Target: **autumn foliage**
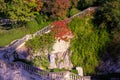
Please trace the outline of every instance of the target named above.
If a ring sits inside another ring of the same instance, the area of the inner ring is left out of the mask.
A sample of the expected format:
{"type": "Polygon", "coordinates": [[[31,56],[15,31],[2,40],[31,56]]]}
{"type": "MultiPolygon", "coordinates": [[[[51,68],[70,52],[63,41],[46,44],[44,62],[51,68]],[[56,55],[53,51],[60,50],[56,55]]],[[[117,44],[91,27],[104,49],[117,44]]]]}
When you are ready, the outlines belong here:
{"type": "Polygon", "coordinates": [[[35,9],[36,11],[40,11],[42,9],[43,3],[39,0],[24,0],[22,1],[27,2],[34,3],[36,5],[35,9]]]}
{"type": "Polygon", "coordinates": [[[55,0],[54,7],[52,9],[52,16],[55,17],[59,17],[63,19],[66,18],[68,8],[70,7],[70,1],[68,0],[55,0]]]}
{"type": "Polygon", "coordinates": [[[35,2],[37,5],[36,10],[39,11],[40,11],[43,5],[43,4],[40,0],[36,0],[35,2]]]}
{"type": "Polygon", "coordinates": [[[73,33],[71,31],[68,27],[67,25],[68,21],[66,20],[62,20],[60,21],[54,21],[51,25],[51,29],[54,33],[55,40],[56,39],[60,40],[58,41],[62,40],[67,41],[71,38],[73,37],[73,33]]]}

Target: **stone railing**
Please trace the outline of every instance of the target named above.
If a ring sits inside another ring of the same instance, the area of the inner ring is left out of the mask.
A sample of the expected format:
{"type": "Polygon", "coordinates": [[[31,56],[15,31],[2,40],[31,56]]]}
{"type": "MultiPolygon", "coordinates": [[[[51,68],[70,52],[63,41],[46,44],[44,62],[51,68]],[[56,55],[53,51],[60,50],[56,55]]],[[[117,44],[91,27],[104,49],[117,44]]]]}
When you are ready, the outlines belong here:
{"type": "Polygon", "coordinates": [[[6,68],[7,67],[13,69],[21,69],[25,70],[31,74],[32,75],[34,75],[40,78],[42,77],[42,79],[40,80],[45,80],[43,79],[48,80],[81,80],[84,78],[80,76],[73,73],[67,71],[61,72],[50,72],[44,71],[40,69],[29,65],[21,62],[13,62],[11,63],[5,62],[1,60],[0,61],[0,68],[6,68]]]}
{"type": "Polygon", "coordinates": [[[22,38],[17,40],[18,41],[15,41],[9,45],[8,46],[8,47],[12,47],[15,48],[22,44],[23,43],[29,40],[30,39],[31,39],[36,36],[39,35],[41,35],[50,30],[49,26],[47,26],[42,29],[38,31],[33,34],[31,34],[27,35],[22,38]]]}
{"type": "Polygon", "coordinates": [[[63,78],[64,79],[65,78],[67,80],[81,80],[84,78],[78,75],[67,71],[61,72],[50,72],[44,71],[38,68],[30,66],[30,65],[25,64],[21,62],[17,62],[18,65],[25,70],[29,71],[27,72],[32,72],[33,74],[37,74],[44,77],[44,78],[48,78],[50,80],[55,80],[53,79],[58,80],[59,80],[63,78]]]}
{"type": "Polygon", "coordinates": [[[70,17],[69,20],[70,22],[74,17],[79,16],[81,18],[85,17],[84,16],[93,14],[98,7],[90,7],[86,9],[81,12],[78,13],[70,17]]]}
{"type": "Polygon", "coordinates": [[[41,35],[49,31],[50,31],[50,26],[47,26],[42,29],[33,34],[33,38],[34,37],[38,35],[41,35]]]}

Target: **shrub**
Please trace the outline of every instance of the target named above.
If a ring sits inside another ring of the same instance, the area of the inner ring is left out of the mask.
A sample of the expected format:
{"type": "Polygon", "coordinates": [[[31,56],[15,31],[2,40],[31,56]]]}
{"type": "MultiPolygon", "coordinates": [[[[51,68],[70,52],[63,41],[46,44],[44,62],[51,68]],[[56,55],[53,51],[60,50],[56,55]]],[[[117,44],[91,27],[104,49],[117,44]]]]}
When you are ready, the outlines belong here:
{"type": "Polygon", "coordinates": [[[34,58],[32,62],[34,66],[35,65],[37,67],[41,67],[45,69],[46,71],[48,69],[49,63],[48,57],[44,55],[40,55],[42,56],[38,56],[34,58]]]}
{"type": "Polygon", "coordinates": [[[33,20],[26,23],[26,28],[30,29],[29,30],[28,33],[33,33],[40,29],[39,25],[36,20],[33,20]]]}
{"type": "Polygon", "coordinates": [[[38,36],[26,42],[26,46],[31,49],[32,49],[33,53],[31,53],[31,55],[34,54],[34,51],[39,50],[44,51],[42,50],[48,49],[46,50],[51,50],[51,48],[54,42],[54,38],[53,33],[48,33],[50,34],[45,34],[41,36],[38,36]]]}
{"type": "Polygon", "coordinates": [[[74,16],[73,15],[79,12],[79,10],[75,8],[72,8],[70,11],[70,16],[74,16]]]}
{"type": "Polygon", "coordinates": [[[66,69],[62,68],[63,69],[55,68],[50,71],[51,72],[57,72],[68,71],[66,69]]]}

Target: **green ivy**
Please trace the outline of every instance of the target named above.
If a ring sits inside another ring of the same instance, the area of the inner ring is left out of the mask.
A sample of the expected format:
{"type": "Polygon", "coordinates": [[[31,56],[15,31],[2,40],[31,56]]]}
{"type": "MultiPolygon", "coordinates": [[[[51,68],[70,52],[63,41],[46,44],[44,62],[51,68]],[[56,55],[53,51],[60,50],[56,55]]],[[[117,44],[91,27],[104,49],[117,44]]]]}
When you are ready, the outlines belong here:
{"type": "Polygon", "coordinates": [[[75,66],[79,66],[83,67],[84,72],[85,76],[87,74],[93,74],[95,72],[95,68],[98,64],[100,60],[100,56],[102,55],[102,51],[104,50],[106,45],[110,40],[109,41],[109,36],[108,32],[104,29],[99,29],[93,25],[92,21],[92,17],[87,17],[83,19],[75,18],[69,25],[69,26],[73,32],[75,36],[72,40],[71,43],[71,45],[70,50],[72,51],[72,55],[71,58],[72,62],[74,65],[75,66]]]}

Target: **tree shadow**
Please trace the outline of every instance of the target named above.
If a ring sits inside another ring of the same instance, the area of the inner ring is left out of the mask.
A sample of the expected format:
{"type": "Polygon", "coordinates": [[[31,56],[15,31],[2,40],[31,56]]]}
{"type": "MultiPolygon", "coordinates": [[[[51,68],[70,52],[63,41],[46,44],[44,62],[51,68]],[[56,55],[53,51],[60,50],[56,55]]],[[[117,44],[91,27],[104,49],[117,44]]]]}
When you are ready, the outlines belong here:
{"type": "Polygon", "coordinates": [[[106,73],[108,74],[95,75],[91,76],[91,80],[120,80],[120,73],[106,73]]]}

